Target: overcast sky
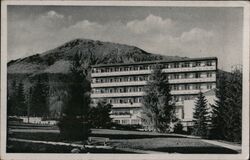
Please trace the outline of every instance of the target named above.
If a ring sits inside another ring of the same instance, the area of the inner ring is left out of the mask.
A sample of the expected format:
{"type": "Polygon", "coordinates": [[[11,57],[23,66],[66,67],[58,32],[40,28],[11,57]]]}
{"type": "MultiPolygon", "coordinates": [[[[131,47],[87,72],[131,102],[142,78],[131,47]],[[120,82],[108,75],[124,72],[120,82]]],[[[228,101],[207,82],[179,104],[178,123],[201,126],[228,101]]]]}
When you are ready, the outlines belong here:
{"type": "Polygon", "coordinates": [[[193,57],[216,56],[219,60],[219,68],[230,71],[231,65],[242,64],[242,35],[243,12],[242,8],[222,8],[218,7],[214,8],[204,7],[200,8],[180,7],[90,7],[40,6],[8,6],[8,60],[20,58],[43,52],[56,47],[70,40],[77,38],[81,38],[121,43],[136,46],[148,52],[161,54],[164,55],[193,57]]]}

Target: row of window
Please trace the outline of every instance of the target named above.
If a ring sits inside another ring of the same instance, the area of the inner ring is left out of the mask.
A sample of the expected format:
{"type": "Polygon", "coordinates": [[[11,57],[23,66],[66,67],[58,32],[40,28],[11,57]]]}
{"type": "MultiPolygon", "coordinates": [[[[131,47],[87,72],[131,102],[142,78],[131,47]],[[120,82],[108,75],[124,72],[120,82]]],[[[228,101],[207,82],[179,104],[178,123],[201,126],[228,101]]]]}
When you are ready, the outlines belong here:
{"type": "MultiPolygon", "coordinates": [[[[117,87],[115,88],[98,88],[92,89],[92,93],[102,94],[103,93],[120,93],[137,92],[142,92],[144,91],[144,87],[117,87]]],[[[213,88],[213,84],[212,83],[208,83],[206,84],[195,84],[175,85],[171,85],[171,90],[194,90],[207,89],[211,89],[213,88]]]]}
{"type": "MultiPolygon", "coordinates": [[[[141,103],[143,102],[143,98],[141,97],[138,97],[134,98],[108,98],[106,99],[107,103],[114,104],[124,104],[133,105],[135,103],[141,103]]],[[[173,96],[173,100],[176,102],[180,102],[181,101],[193,99],[195,97],[192,95],[184,95],[182,96],[173,96]]]]}
{"type": "Polygon", "coordinates": [[[178,85],[173,85],[171,86],[171,90],[193,90],[208,89],[212,89],[213,87],[214,86],[210,83],[209,82],[206,86],[206,88],[202,87],[204,88],[200,87],[203,85],[199,84],[195,84],[191,85],[192,84],[178,85]]]}
{"type": "Polygon", "coordinates": [[[135,103],[142,103],[143,99],[142,97],[136,97],[134,98],[110,98],[106,99],[107,102],[111,104],[128,104],[133,105],[135,103]]]}
{"type": "Polygon", "coordinates": [[[140,124],[140,119],[131,119],[131,123],[130,122],[130,121],[126,119],[120,120],[115,119],[114,122],[119,124],[140,124]]]}
{"type": "Polygon", "coordinates": [[[177,102],[183,102],[185,100],[189,100],[194,98],[194,96],[190,95],[187,95],[183,96],[173,96],[174,101],[177,102]]]}
{"type": "MultiPolygon", "coordinates": [[[[130,120],[115,120],[114,119],[115,123],[122,124],[130,124],[129,121],[130,120]]],[[[140,124],[140,119],[132,119],[131,122],[131,124],[140,124]]]]}
{"type": "MultiPolygon", "coordinates": [[[[125,76],[123,77],[102,78],[98,78],[92,79],[92,83],[106,83],[119,82],[123,82],[140,81],[144,81],[151,80],[151,77],[149,76],[125,76]]],[[[198,73],[193,73],[175,74],[168,74],[167,77],[169,79],[181,79],[198,78],[209,78],[213,77],[213,72],[207,72],[203,73],[197,72],[198,73]]]]}
{"type": "MultiPolygon", "coordinates": [[[[146,70],[150,70],[154,67],[154,63],[153,65],[136,65],[132,66],[112,67],[98,68],[94,68],[92,69],[92,73],[97,73],[112,72],[129,71],[146,70]]],[[[179,62],[173,63],[159,64],[164,68],[182,68],[195,67],[208,66],[212,66],[216,64],[212,62],[214,61],[197,61],[195,62],[179,62]]]]}

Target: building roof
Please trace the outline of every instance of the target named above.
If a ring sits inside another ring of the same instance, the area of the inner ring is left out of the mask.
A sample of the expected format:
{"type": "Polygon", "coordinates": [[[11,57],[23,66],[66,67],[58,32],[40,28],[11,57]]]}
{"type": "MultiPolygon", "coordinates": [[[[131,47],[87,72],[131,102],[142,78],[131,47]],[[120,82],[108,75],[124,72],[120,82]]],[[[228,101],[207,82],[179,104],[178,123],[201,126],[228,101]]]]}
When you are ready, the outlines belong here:
{"type": "Polygon", "coordinates": [[[217,60],[217,57],[203,57],[199,58],[185,58],[177,60],[166,60],[148,61],[138,62],[124,63],[120,63],[108,64],[104,64],[92,65],[91,67],[97,68],[100,67],[105,67],[120,66],[138,65],[145,64],[153,64],[162,63],[177,62],[183,62],[194,61],[209,60],[217,60]]]}

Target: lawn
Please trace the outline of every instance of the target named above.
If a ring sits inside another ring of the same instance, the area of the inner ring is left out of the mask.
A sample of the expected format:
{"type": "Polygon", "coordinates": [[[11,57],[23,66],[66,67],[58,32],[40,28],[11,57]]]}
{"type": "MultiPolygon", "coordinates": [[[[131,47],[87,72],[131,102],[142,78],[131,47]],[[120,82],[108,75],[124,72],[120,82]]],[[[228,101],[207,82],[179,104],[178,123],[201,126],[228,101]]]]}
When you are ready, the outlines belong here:
{"type": "MultiPolygon", "coordinates": [[[[208,143],[204,142],[198,138],[188,138],[180,135],[170,134],[163,134],[151,132],[129,131],[118,130],[100,129],[93,129],[90,136],[95,137],[105,137],[110,139],[109,144],[114,147],[118,149],[132,149],[151,151],[165,152],[170,153],[226,153],[230,153],[234,154],[239,152],[208,143]]],[[[21,132],[14,132],[10,137],[25,139],[35,140],[50,141],[64,141],[60,137],[58,132],[55,132],[55,130],[51,130],[51,132],[45,131],[47,132],[38,132],[42,130],[40,129],[36,130],[35,128],[31,133],[30,129],[25,132],[22,128],[21,132]]],[[[105,151],[107,153],[117,153],[114,149],[113,151],[105,151]]],[[[48,152],[44,148],[44,152],[48,152]]],[[[104,151],[100,151],[99,153],[103,153],[104,151]]],[[[27,143],[26,146],[30,146],[27,143]]],[[[65,151],[62,149],[63,153],[65,151]]],[[[70,149],[65,149],[68,151],[70,149]]],[[[95,153],[99,151],[93,152],[95,153]]],[[[47,147],[42,147],[43,148],[47,147]]]]}

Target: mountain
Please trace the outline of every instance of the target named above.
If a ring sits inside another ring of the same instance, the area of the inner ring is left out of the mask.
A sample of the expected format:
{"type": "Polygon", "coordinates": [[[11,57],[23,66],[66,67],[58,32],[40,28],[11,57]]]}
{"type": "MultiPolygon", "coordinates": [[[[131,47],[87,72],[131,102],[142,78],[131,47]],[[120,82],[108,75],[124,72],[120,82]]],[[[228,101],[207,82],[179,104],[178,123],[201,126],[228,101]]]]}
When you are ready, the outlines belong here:
{"type": "Polygon", "coordinates": [[[39,73],[68,73],[69,71],[70,62],[76,53],[81,54],[83,60],[84,66],[89,66],[95,64],[120,63],[134,62],[155,60],[172,59],[181,59],[181,57],[173,56],[163,56],[149,53],[139,48],[132,46],[121,44],[82,39],[75,39],[60,46],[54,49],[48,51],[41,54],[37,54],[21,59],[13,60],[8,63],[8,73],[30,73],[34,74],[39,73]]]}
{"type": "Polygon", "coordinates": [[[65,94],[68,81],[68,74],[70,70],[71,62],[75,54],[81,54],[82,66],[87,70],[88,74],[87,78],[90,80],[90,71],[91,65],[99,64],[122,63],[159,60],[174,60],[186,58],[187,57],[169,56],[165,56],[149,53],[137,47],[127,45],[108,42],[104,42],[85,39],[75,39],[64,44],[54,49],[45,52],[40,54],[36,54],[22,59],[13,60],[8,62],[7,66],[8,91],[10,95],[13,91],[12,85],[13,81],[18,82],[23,81],[25,88],[26,93],[30,87],[33,86],[35,81],[38,76],[45,80],[46,78],[46,82],[50,87],[50,99],[49,101],[50,105],[51,113],[56,113],[61,110],[62,104],[62,95],[65,94]]]}

